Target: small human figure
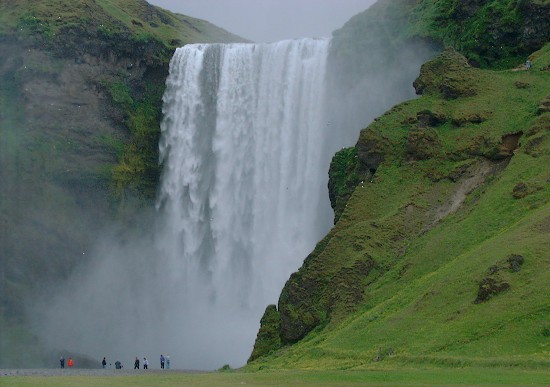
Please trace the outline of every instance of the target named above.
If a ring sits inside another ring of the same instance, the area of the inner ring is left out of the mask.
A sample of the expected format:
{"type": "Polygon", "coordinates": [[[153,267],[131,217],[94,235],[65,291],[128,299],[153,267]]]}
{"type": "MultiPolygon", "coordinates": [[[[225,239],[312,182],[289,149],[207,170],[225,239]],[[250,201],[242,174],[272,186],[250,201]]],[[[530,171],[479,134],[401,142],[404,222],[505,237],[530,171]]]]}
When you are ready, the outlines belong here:
{"type": "Polygon", "coordinates": [[[165,365],[165,358],[162,353],[160,356],[160,363],[161,369],[164,369],[165,365]]]}
{"type": "Polygon", "coordinates": [[[102,368],[105,369],[106,367],[107,361],[106,363],[106,358],[104,357],[101,363],[102,364],[102,368]]]}
{"type": "Polygon", "coordinates": [[[138,369],[139,371],[140,363],[139,359],[137,356],[134,363],[134,369],[138,369]]]}
{"type": "Polygon", "coordinates": [[[166,363],[166,369],[170,369],[170,359],[169,355],[166,355],[165,359],[166,363]]]}
{"type": "Polygon", "coordinates": [[[65,360],[63,356],[61,356],[60,359],[60,368],[63,368],[61,369],[65,368],[65,360]]]}
{"type": "Polygon", "coordinates": [[[72,358],[73,357],[69,357],[69,358],[67,363],[69,368],[72,368],[74,366],[74,362],[72,358]]]}
{"type": "Polygon", "coordinates": [[[148,359],[147,361],[146,357],[144,357],[143,362],[143,369],[148,369],[148,359]]]}
{"type": "Polygon", "coordinates": [[[532,66],[532,62],[528,59],[526,62],[526,69],[529,70],[530,70],[532,66]]]}
{"type": "Polygon", "coordinates": [[[121,362],[117,360],[115,363],[115,369],[122,369],[123,367],[122,363],[121,362]]]}

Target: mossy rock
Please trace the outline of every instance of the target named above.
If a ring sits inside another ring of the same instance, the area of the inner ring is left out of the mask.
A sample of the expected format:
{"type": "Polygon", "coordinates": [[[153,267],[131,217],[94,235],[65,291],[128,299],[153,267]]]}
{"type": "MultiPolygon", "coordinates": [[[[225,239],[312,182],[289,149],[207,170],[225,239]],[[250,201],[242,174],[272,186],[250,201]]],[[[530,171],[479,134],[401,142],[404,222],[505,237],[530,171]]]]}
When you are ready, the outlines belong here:
{"type": "Polygon", "coordinates": [[[357,150],[354,146],[350,148],[345,148],[335,154],[331,162],[329,170],[329,181],[328,185],[330,202],[335,214],[335,223],[337,222],[354,190],[361,182],[368,178],[367,174],[361,171],[360,164],[358,159],[357,150]]]}
{"type": "Polygon", "coordinates": [[[436,157],[441,154],[441,149],[442,147],[441,142],[437,133],[433,128],[417,128],[410,131],[407,137],[406,148],[407,155],[410,160],[425,160],[436,157]]]}
{"type": "Polygon", "coordinates": [[[523,134],[521,131],[516,133],[512,133],[501,136],[500,140],[484,133],[473,137],[459,152],[463,152],[470,156],[482,156],[491,160],[495,160],[496,161],[505,159],[513,156],[519,145],[519,141],[523,134]]]}
{"type": "Polygon", "coordinates": [[[534,182],[518,182],[514,187],[512,191],[512,196],[516,199],[522,199],[542,189],[542,187],[538,184],[534,182]]]}
{"type": "Polygon", "coordinates": [[[323,279],[300,271],[296,273],[293,273],[283,289],[278,304],[281,321],[280,338],[282,344],[296,343],[323,321],[323,317],[318,311],[316,307],[319,293],[323,287],[319,282],[323,279]]]}
{"type": "Polygon", "coordinates": [[[360,304],[364,299],[364,292],[366,285],[365,280],[373,270],[377,268],[379,264],[366,253],[365,259],[360,259],[355,262],[352,267],[343,267],[331,280],[328,287],[328,311],[330,317],[338,317],[349,314],[350,312],[355,311],[360,304]]]}
{"type": "Polygon", "coordinates": [[[373,173],[377,170],[379,166],[388,156],[392,154],[393,148],[390,140],[380,132],[370,127],[369,127],[361,131],[358,141],[356,145],[358,158],[361,165],[364,170],[367,170],[373,173]]]}
{"type": "Polygon", "coordinates": [[[509,289],[511,287],[508,283],[496,278],[491,277],[487,277],[480,281],[477,296],[474,302],[477,304],[485,302],[489,300],[495,296],[509,289]]]}
{"type": "Polygon", "coordinates": [[[526,142],[522,150],[527,154],[533,157],[538,157],[543,154],[544,150],[543,144],[547,137],[543,134],[540,135],[532,136],[526,142]]]}
{"type": "Polygon", "coordinates": [[[444,113],[438,111],[434,111],[427,109],[417,112],[416,122],[418,127],[422,128],[425,127],[437,127],[442,125],[447,122],[448,118],[444,113]]]}
{"type": "Polygon", "coordinates": [[[275,305],[268,305],[260,322],[260,328],[255,342],[253,351],[248,361],[249,362],[266,355],[275,350],[279,349],[281,345],[280,336],[280,326],[281,322],[280,315],[275,305]]]}
{"type": "Polygon", "coordinates": [[[413,85],[417,94],[436,95],[440,95],[447,100],[476,95],[474,71],[469,64],[465,57],[452,48],[448,48],[432,60],[422,65],[419,77],[414,81],[413,85]]]}
{"type": "Polygon", "coordinates": [[[471,124],[479,124],[487,120],[490,116],[490,112],[464,112],[455,114],[451,120],[452,126],[460,127],[471,124]]]}
{"type": "Polygon", "coordinates": [[[509,289],[510,289],[510,284],[501,277],[501,273],[516,273],[520,271],[525,261],[524,255],[516,254],[510,254],[509,256],[493,265],[488,270],[488,276],[480,281],[476,299],[474,303],[479,304],[487,301],[499,294],[509,289]]]}

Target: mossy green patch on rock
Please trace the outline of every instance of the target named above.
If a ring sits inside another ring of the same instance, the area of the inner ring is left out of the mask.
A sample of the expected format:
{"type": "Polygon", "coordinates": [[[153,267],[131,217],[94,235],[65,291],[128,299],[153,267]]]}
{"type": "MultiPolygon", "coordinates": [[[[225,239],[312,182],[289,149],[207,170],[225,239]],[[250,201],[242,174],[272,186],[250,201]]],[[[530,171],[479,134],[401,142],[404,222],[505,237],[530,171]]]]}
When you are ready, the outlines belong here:
{"type": "Polygon", "coordinates": [[[407,137],[406,149],[409,160],[424,160],[436,157],[441,154],[442,150],[441,142],[436,131],[430,128],[418,128],[410,131],[407,137]]]}
{"type": "Polygon", "coordinates": [[[353,147],[343,149],[335,154],[331,162],[329,172],[329,181],[328,185],[330,202],[335,214],[335,223],[336,223],[352,193],[356,186],[362,182],[368,177],[367,173],[361,171],[360,165],[357,154],[357,149],[353,147]]]}
{"type": "Polygon", "coordinates": [[[415,81],[413,85],[417,94],[435,94],[440,95],[446,99],[455,99],[455,98],[472,96],[476,94],[473,70],[464,56],[460,54],[452,48],[448,48],[434,59],[421,66],[420,75],[415,81]]]}
{"type": "Polygon", "coordinates": [[[271,352],[280,348],[281,344],[280,337],[280,316],[278,311],[276,305],[268,305],[260,322],[260,329],[257,336],[252,353],[248,361],[252,361],[260,357],[268,355],[271,352]]]}

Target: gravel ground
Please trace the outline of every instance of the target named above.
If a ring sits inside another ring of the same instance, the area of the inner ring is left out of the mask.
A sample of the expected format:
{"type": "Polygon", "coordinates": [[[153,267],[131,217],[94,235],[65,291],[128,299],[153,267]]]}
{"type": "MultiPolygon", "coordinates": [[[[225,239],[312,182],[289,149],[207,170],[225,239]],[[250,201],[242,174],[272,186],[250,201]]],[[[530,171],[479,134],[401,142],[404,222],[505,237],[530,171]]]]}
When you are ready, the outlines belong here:
{"type": "Polygon", "coordinates": [[[138,375],[168,373],[201,373],[201,371],[179,370],[169,369],[171,370],[143,370],[123,369],[119,370],[113,369],[80,369],[76,368],[70,369],[66,368],[64,369],[0,369],[0,377],[11,376],[115,376],[138,375]]]}

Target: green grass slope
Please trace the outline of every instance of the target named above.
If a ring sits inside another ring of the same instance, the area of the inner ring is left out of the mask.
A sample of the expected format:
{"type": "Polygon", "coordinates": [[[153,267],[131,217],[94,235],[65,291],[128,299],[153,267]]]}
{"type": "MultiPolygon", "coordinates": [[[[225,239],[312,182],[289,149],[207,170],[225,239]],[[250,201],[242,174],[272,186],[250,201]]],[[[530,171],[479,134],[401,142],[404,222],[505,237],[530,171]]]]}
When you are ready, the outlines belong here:
{"type": "Polygon", "coordinates": [[[4,0],[0,6],[0,36],[16,33],[38,34],[48,40],[52,40],[69,30],[85,31],[90,36],[97,35],[102,37],[121,40],[130,39],[143,42],[155,41],[171,49],[190,43],[227,42],[242,41],[243,39],[224,30],[206,21],[171,12],[152,5],[143,0],[91,0],[75,1],[53,0],[42,1],[22,0],[4,0]]]}
{"type": "Polygon", "coordinates": [[[276,341],[271,336],[259,337],[249,368],[359,369],[412,365],[463,366],[515,366],[529,368],[547,368],[550,364],[550,286],[548,271],[550,264],[550,95],[550,44],[532,55],[533,69],[480,70],[469,66],[465,58],[451,48],[424,65],[415,86],[423,97],[397,105],[362,131],[354,151],[344,150],[336,156],[332,167],[333,185],[343,187],[343,209],[337,223],[285,285],[276,311],[270,306],[270,327],[262,326],[263,333],[278,332],[280,345],[268,347],[257,345],[276,341]],[[346,202],[350,182],[358,184],[346,202]]]}

